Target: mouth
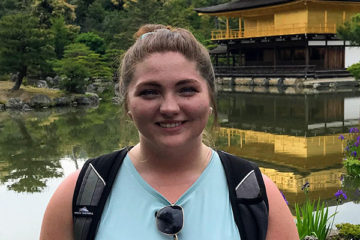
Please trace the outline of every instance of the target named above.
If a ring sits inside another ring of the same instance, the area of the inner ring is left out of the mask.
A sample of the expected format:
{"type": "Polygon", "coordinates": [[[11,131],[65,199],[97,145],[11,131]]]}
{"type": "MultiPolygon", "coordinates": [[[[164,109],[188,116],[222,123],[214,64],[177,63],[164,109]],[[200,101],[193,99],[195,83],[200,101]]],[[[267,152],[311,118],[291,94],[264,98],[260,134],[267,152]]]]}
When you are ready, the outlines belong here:
{"type": "Polygon", "coordinates": [[[164,123],[164,122],[155,123],[159,126],[163,128],[174,128],[178,127],[184,123],[186,122],[184,121],[180,121],[176,122],[168,122],[164,123]]]}

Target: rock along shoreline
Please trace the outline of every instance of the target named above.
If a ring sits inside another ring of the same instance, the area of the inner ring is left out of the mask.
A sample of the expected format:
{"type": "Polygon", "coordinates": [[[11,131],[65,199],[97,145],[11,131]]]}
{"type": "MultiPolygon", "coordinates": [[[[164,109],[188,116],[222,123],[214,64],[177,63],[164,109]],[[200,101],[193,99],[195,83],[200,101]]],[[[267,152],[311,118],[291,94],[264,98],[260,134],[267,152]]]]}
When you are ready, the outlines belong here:
{"type": "Polygon", "coordinates": [[[37,94],[26,100],[24,100],[18,97],[13,97],[8,99],[6,103],[0,103],[0,111],[11,110],[29,111],[35,109],[58,107],[81,106],[79,105],[90,106],[97,106],[99,103],[99,98],[97,94],[93,93],[87,93],[83,95],[73,95],[63,96],[52,98],[44,94],[37,94]]]}

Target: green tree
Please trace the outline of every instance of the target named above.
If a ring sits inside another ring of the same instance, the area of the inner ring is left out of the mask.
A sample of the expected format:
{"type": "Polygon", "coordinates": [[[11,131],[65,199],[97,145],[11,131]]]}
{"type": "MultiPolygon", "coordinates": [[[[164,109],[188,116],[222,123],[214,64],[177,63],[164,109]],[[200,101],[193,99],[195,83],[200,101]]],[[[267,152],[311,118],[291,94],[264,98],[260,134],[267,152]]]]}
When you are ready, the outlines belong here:
{"type": "Polygon", "coordinates": [[[102,27],[102,23],[104,19],[106,14],[106,10],[104,8],[102,4],[99,0],[95,0],[92,4],[89,5],[86,18],[85,20],[84,29],[86,31],[94,31],[101,32],[103,31],[102,27]]]}
{"type": "Polygon", "coordinates": [[[31,8],[28,7],[31,6],[33,2],[33,0],[1,0],[0,3],[0,18],[5,15],[16,14],[14,13],[22,12],[26,12],[24,11],[30,12],[31,8]]]}
{"type": "Polygon", "coordinates": [[[61,82],[61,87],[67,91],[67,92],[76,93],[84,93],[87,82],[87,79],[90,75],[89,69],[85,66],[82,64],[78,62],[74,62],[70,59],[66,59],[62,61],[62,65],[60,69],[58,71],[59,74],[63,76],[63,78],[61,82]]]}
{"type": "Polygon", "coordinates": [[[67,23],[72,23],[75,19],[76,18],[75,11],[76,6],[68,3],[66,1],[52,0],[35,0],[35,1],[32,8],[32,14],[35,16],[39,17],[41,25],[46,28],[50,28],[52,24],[51,25],[51,20],[52,18],[56,18],[63,17],[67,23]]]}
{"type": "Polygon", "coordinates": [[[57,58],[60,59],[63,57],[64,51],[65,46],[71,43],[74,39],[79,30],[76,26],[72,25],[66,25],[65,21],[63,16],[61,16],[57,18],[53,18],[51,21],[52,25],[50,29],[51,33],[53,34],[54,40],[54,48],[56,55],[57,58]]]}
{"type": "Polygon", "coordinates": [[[352,17],[349,21],[347,21],[342,25],[340,25],[337,29],[337,35],[341,38],[348,41],[351,41],[351,43],[358,45],[360,44],[360,14],[356,14],[356,15],[352,17]]]}
{"type": "MultiPolygon", "coordinates": [[[[360,45],[360,14],[356,14],[356,15],[352,17],[349,21],[347,21],[342,25],[337,28],[337,36],[344,40],[349,41],[353,44],[358,45],[360,45]]],[[[356,63],[347,68],[347,70],[358,80],[360,77],[360,63],[356,63]]]]}
{"type": "Polygon", "coordinates": [[[103,38],[102,38],[98,35],[92,32],[86,32],[88,33],[83,33],[76,37],[75,42],[82,43],[89,47],[91,50],[99,54],[104,54],[105,52],[106,47],[105,46],[105,42],[103,38]]]}
{"type": "Polygon", "coordinates": [[[111,69],[105,61],[103,57],[91,50],[85,44],[79,43],[75,43],[69,45],[65,47],[64,56],[61,60],[54,61],[54,69],[56,73],[66,78],[63,80],[69,82],[62,86],[64,86],[67,91],[74,92],[84,92],[85,84],[90,83],[92,79],[98,78],[110,81],[113,74],[111,69]],[[86,78],[90,78],[89,82],[85,81],[86,78]],[[73,86],[78,85],[78,88],[73,86]],[[66,86],[72,86],[70,87],[65,87],[66,86]],[[77,70],[76,68],[81,69],[77,70]]]}
{"type": "Polygon", "coordinates": [[[31,15],[19,13],[12,15],[8,15],[1,18],[0,23],[0,72],[5,73],[19,73],[15,84],[12,90],[18,90],[22,83],[23,79],[27,74],[29,70],[38,70],[40,71],[45,70],[49,67],[47,61],[52,58],[54,54],[53,48],[51,45],[51,37],[48,31],[39,28],[39,20],[31,15]]]}

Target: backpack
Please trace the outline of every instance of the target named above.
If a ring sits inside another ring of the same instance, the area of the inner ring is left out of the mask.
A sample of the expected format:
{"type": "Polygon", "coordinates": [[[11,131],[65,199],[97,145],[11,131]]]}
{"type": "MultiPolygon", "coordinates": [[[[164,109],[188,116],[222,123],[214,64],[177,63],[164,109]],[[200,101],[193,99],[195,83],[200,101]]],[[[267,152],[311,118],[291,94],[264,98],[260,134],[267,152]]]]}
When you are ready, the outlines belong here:
{"type": "MultiPolygon", "coordinates": [[[[255,164],[251,162],[222,151],[217,151],[223,165],[229,189],[229,195],[235,222],[238,228],[242,240],[265,240],[267,231],[269,209],[265,186],[260,170],[255,164]]],[[[74,240],[91,240],[95,239],[97,229],[106,201],[123,160],[130,148],[126,147],[118,151],[108,154],[86,161],[80,173],[75,187],[72,205],[73,215],[74,240]]]]}

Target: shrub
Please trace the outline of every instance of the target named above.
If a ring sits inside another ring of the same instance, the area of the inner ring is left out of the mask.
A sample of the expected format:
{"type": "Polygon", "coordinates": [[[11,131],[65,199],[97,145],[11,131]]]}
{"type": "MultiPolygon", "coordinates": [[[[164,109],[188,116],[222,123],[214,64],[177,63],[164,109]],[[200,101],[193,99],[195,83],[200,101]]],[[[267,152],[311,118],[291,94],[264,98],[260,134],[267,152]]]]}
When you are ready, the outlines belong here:
{"type": "Polygon", "coordinates": [[[61,88],[65,89],[67,92],[78,93],[84,93],[87,82],[86,80],[90,75],[90,74],[87,68],[81,64],[77,62],[68,61],[64,61],[60,72],[63,77],[60,83],[61,88]]]}
{"type": "Polygon", "coordinates": [[[336,227],[338,228],[340,237],[341,237],[346,240],[351,240],[349,239],[355,240],[359,240],[360,238],[360,225],[354,225],[349,223],[345,223],[343,224],[337,224],[336,227]]]}
{"type": "Polygon", "coordinates": [[[357,64],[354,64],[347,68],[347,69],[357,80],[360,79],[360,63],[355,63],[357,64]]]}
{"type": "Polygon", "coordinates": [[[82,43],[89,47],[91,50],[99,54],[104,54],[106,48],[104,39],[102,38],[98,35],[92,32],[89,32],[85,33],[81,33],[80,35],[76,37],[75,42],[80,43],[82,43]]]}
{"type": "Polygon", "coordinates": [[[60,60],[53,61],[54,71],[59,75],[65,77],[64,86],[67,91],[72,91],[76,90],[76,92],[82,91],[84,90],[79,90],[85,88],[85,84],[91,83],[91,80],[97,79],[101,79],[107,81],[111,80],[112,73],[110,67],[108,67],[106,63],[100,55],[89,49],[86,45],[79,43],[74,43],[76,44],[71,44],[65,47],[64,56],[65,57],[60,60]],[[85,81],[85,78],[90,78],[89,82],[85,81]],[[79,85],[76,87],[74,86],[79,85]]]}

